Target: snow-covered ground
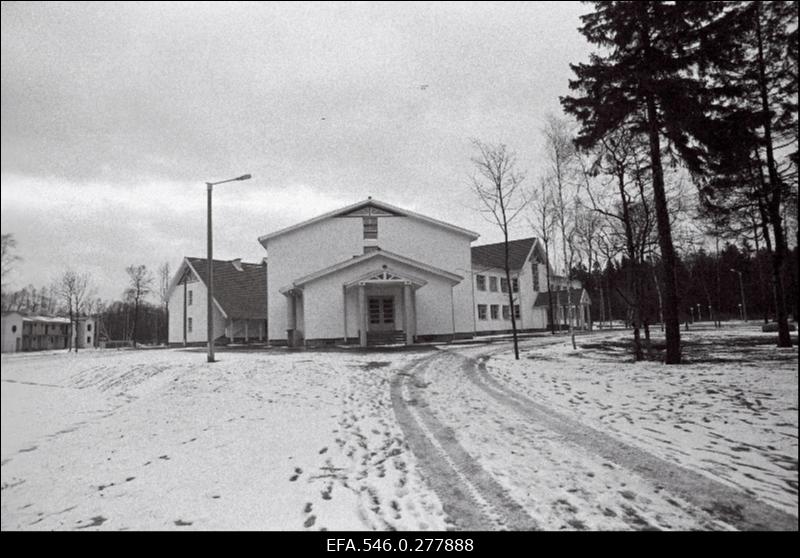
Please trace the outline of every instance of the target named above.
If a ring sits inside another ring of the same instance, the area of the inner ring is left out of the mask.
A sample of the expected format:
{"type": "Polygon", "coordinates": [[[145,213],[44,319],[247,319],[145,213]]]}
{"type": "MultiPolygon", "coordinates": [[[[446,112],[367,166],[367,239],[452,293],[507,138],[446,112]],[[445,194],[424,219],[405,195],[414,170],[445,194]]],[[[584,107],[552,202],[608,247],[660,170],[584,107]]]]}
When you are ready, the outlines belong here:
{"type": "Polygon", "coordinates": [[[272,530],[617,529],[692,529],[797,528],[798,474],[797,347],[781,351],[756,326],[683,332],[689,364],[670,368],[654,362],[632,364],[625,353],[629,331],[600,332],[579,337],[580,349],[573,351],[566,336],[524,339],[520,361],[515,361],[506,342],[470,343],[407,351],[220,351],[218,363],[207,364],[202,350],[103,351],[2,356],[2,529],[268,529],[272,530]]]}
{"type": "Polygon", "coordinates": [[[220,352],[218,363],[206,364],[204,352],[162,351],[87,351],[74,354],[2,356],[2,529],[262,529],[283,530],[322,529],[445,529],[447,525],[438,498],[421,479],[392,412],[387,380],[416,353],[393,353],[391,369],[380,354],[276,352],[220,352]]]}
{"type": "MultiPolygon", "coordinates": [[[[794,517],[796,529],[798,498],[798,380],[797,337],[793,349],[776,349],[775,334],[761,334],[757,325],[695,330],[682,333],[687,364],[671,368],[655,362],[632,363],[628,353],[630,331],[609,332],[579,337],[577,352],[565,338],[524,342],[519,361],[506,349],[488,354],[485,347],[467,346],[455,349],[456,354],[479,358],[482,372],[497,386],[589,428],[588,436],[598,432],[661,459],[733,488],[794,517]]],[[[737,509],[716,509],[716,522],[691,507],[691,502],[677,504],[677,495],[644,480],[623,466],[617,475],[609,473],[621,467],[602,458],[598,440],[564,440],[564,436],[552,436],[553,428],[539,434],[533,430],[523,452],[515,451],[520,435],[508,436],[506,453],[502,452],[502,431],[516,428],[511,416],[497,415],[497,406],[488,404],[480,390],[451,375],[437,382],[442,386],[435,405],[453,422],[467,411],[476,418],[458,433],[466,448],[500,476],[513,476],[506,484],[513,490],[515,481],[522,492],[529,491],[532,509],[551,500],[552,505],[538,513],[547,527],[621,528],[620,520],[629,523],[625,511],[645,500],[636,513],[657,528],[729,528],[735,524],[737,509]],[[520,452],[526,461],[509,468],[506,460],[520,452]],[[476,417],[493,412],[497,429],[476,417]],[[557,513],[564,507],[576,510],[573,514],[557,513]],[[552,498],[540,499],[541,493],[552,493],[552,498]],[[536,474],[531,474],[531,458],[535,463],[536,474]],[[610,477],[598,485],[597,477],[610,477]],[[538,483],[542,490],[529,490],[538,483]]],[[[527,497],[518,490],[517,500],[527,497]]]]}

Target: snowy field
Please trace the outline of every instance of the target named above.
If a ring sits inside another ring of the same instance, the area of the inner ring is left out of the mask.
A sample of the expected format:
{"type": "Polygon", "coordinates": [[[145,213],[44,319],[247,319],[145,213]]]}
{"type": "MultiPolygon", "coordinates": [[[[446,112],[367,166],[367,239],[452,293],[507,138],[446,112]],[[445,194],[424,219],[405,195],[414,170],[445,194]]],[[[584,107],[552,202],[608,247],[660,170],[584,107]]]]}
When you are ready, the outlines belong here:
{"type": "Polygon", "coordinates": [[[653,362],[633,364],[625,353],[629,331],[600,332],[579,337],[579,349],[574,352],[565,336],[525,339],[520,361],[515,361],[507,343],[466,343],[404,351],[220,351],[217,364],[207,365],[203,351],[159,350],[3,355],[2,362],[2,530],[43,530],[236,529],[283,530],[610,529],[797,529],[798,483],[797,347],[779,351],[773,344],[774,334],[760,334],[755,326],[683,332],[689,364],[670,368],[653,362]]]}

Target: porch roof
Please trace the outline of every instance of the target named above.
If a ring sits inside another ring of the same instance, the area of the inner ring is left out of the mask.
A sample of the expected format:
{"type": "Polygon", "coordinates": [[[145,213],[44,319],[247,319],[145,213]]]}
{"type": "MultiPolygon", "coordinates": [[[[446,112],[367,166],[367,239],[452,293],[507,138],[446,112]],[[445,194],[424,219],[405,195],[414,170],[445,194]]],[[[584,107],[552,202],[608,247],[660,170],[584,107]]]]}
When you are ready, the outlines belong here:
{"type": "MultiPolygon", "coordinates": [[[[402,264],[439,277],[453,284],[457,284],[463,280],[462,276],[450,272],[388,251],[378,250],[356,256],[350,259],[333,265],[313,273],[301,277],[295,280],[291,284],[281,288],[280,292],[285,293],[332,274],[362,263],[374,260],[376,261],[385,260],[402,264]]],[[[420,279],[409,277],[406,279],[415,283],[420,283],[420,279]]],[[[360,279],[365,280],[366,276],[360,279]]]]}

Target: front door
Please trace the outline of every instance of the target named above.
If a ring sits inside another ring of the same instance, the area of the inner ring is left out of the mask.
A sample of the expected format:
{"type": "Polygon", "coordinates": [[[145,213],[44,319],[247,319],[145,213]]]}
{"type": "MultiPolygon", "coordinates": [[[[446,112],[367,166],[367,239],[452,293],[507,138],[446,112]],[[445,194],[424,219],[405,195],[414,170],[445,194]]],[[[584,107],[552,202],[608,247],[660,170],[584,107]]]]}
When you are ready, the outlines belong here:
{"type": "Polygon", "coordinates": [[[369,331],[373,332],[380,331],[391,331],[395,330],[394,302],[394,297],[390,296],[368,297],[368,309],[369,331]]]}

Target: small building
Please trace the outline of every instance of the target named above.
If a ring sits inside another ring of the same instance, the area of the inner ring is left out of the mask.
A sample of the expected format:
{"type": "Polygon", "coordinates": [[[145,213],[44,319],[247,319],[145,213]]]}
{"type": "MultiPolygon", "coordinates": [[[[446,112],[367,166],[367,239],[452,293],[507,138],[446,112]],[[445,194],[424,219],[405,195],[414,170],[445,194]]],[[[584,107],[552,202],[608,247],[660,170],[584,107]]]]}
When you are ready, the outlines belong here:
{"type": "MultiPolygon", "coordinates": [[[[572,287],[568,293],[566,287],[552,288],[553,304],[553,310],[556,316],[556,322],[560,328],[567,329],[571,320],[574,328],[581,329],[592,329],[591,310],[591,301],[585,289],[572,287]]],[[[538,294],[534,307],[541,312],[549,314],[551,308],[550,303],[550,293],[546,291],[538,294]]]]}
{"type": "MultiPolygon", "coordinates": [[[[505,273],[505,247],[503,242],[471,247],[474,296],[475,330],[477,335],[511,333],[511,315],[513,311],[518,331],[534,331],[547,329],[551,322],[547,279],[548,265],[543,246],[538,239],[532,237],[508,242],[508,257],[511,279],[510,286],[505,273]],[[509,288],[513,295],[513,305],[509,304],[509,288]]],[[[554,293],[554,300],[558,302],[556,310],[556,322],[565,324],[566,316],[573,316],[575,327],[584,328],[590,324],[589,316],[590,298],[578,280],[571,281],[573,309],[572,313],[566,312],[567,297],[564,291],[567,287],[566,278],[556,275],[550,266],[550,288],[554,293]]]]}
{"type": "Polygon", "coordinates": [[[93,317],[79,317],[77,320],[77,326],[74,338],[74,345],[78,348],[93,348],[98,346],[99,342],[97,331],[97,327],[98,320],[93,317]]]}
{"type": "MultiPolygon", "coordinates": [[[[214,339],[222,343],[240,341],[245,342],[266,340],[267,330],[267,268],[266,259],[259,264],[242,262],[239,258],[231,261],[213,260],[214,299],[213,304],[213,323],[214,339]]],[[[207,343],[207,259],[188,257],[183,260],[171,282],[168,293],[169,307],[169,333],[168,340],[170,345],[193,345],[207,343]]]]}
{"type": "Polygon", "coordinates": [[[13,312],[2,315],[2,352],[14,352],[64,349],[69,348],[70,334],[72,330],[69,319],[64,317],[42,316],[35,315],[28,316],[18,312],[13,312]]]}

